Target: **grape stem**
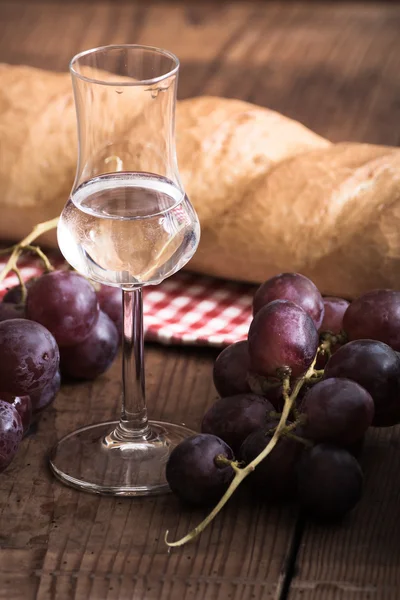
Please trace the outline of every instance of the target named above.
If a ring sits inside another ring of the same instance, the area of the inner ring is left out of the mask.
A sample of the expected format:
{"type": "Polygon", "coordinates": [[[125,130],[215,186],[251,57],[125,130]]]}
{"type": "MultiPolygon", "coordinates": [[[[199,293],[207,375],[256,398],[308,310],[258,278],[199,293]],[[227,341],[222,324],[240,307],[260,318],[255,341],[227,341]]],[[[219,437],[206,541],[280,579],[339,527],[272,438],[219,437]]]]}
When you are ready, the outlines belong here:
{"type": "Polygon", "coordinates": [[[221,467],[230,466],[236,473],[241,467],[241,462],[235,460],[231,460],[226,457],[223,455],[218,455],[215,459],[215,464],[216,462],[217,466],[221,467]]]}
{"type": "Polygon", "coordinates": [[[55,270],[54,269],[45,253],[43,252],[39,246],[27,245],[28,246],[24,246],[24,250],[30,251],[36,253],[36,254],[42,261],[44,265],[44,267],[47,273],[48,272],[55,270]]]}
{"type": "Polygon", "coordinates": [[[21,288],[21,302],[25,304],[27,293],[27,289],[20,270],[17,266],[16,263],[15,265],[12,269],[12,270],[18,278],[19,284],[21,288]]]}
{"type": "Polygon", "coordinates": [[[290,432],[285,435],[288,437],[288,438],[302,444],[308,448],[312,448],[314,444],[308,440],[290,432]]]}
{"type": "MultiPolygon", "coordinates": [[[[348,342],[347,337],[345,332],[343,331],[337,334],[333,334],[332,332],[328,331],[320,334],[321,343],[319,347],[318,352],[327,356],[329,360],[332,353],[332,347],[336,344],[340,344],[342,345],[348,342]]],[[[320,371],[316,371],[317,375],[320,371]]]]}
{"type": "Polygon", "coordinates": [[[19,258],[24,251],[30,251],[35,252],[42,261],[43,261],[46,271],[50,271],[54,269],[47,257],[39,247],[31,244],[34,240],[43,234],[57,227],[59,218],[57,216],[56,218],[37,224],[27,236],[18,243],[1,251],[1,254],[3,254],[11,252],[7,262],[0,272],[0,282],[4,280],[8,274],[12,271],[17,275],[22,289],[22,300],[24,301],[26,297],[26,287],[22,279],[22,277],[17,265],[19,258]]]}
{"type": "Polygon", "coordinates": [[[285,401],[284,407],[279,422],[271,439],[262,452],[251,462],[246,467],[241,468],[236,464],[231,465],[235,473],[235,475],[229,487],[219,502],[204,520],[184,537],[174,542],[168,542],[168,535],[169,531],[166,531],[165,538],[165,543],[170,547],[182,546],[187,543],[193,540],[209,525],[222,509],[245,478],[253,472],[260,462],[262,462],[273,450],[287,426],[286,424],[290,413],[298,395],[304,383],[314,375],[314,368],[318,352],[312,364],[304,376],[297,380],[290,395],[290,374],[286,372],[283,376],[282,380],[283,386],[283,394],[285,401]]]}

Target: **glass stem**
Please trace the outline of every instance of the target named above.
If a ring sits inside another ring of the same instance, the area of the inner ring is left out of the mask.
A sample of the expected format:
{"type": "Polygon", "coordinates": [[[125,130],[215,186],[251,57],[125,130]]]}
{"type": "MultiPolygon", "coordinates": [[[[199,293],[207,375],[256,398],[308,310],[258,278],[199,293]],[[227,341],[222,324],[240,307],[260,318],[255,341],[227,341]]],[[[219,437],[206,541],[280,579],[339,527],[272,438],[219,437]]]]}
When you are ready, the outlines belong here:
{"type": "Polygon", "coordinates": [[[145,395],[144,348],[143,313],[142,288],[138,288],[132,291],[123,291],[123,358],[122,366],[123,386],[121,419],[117,429],[120,436],[124,438],[146,438],[150,432],[148,422],[145,395]]]}

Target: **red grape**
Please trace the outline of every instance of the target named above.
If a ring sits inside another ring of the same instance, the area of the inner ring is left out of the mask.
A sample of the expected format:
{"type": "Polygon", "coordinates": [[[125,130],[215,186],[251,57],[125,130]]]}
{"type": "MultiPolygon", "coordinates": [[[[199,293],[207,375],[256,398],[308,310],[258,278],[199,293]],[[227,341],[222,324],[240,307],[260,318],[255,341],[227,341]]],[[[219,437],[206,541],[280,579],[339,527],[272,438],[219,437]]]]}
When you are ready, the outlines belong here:
{"type": "Polygon", "coordinates": [[[121,289],[109,286],[101,285],[100,290],[97,292],[100,308],[113,322],[117,328],[119,334],[122,336],[123,330],[123,321],[122,298],[122,291],[121,289]]]}
{"type": "Polygon", "coordinates": [[[22,301],[22,288],[20,284],[19,284],[8,289],[6,293],[3,297],[3,302],[8,303],[16,304],[20,304],[22,301]]]}
{"type": "Polygon", "coordinates": [[[70,346],[81,342],[88,336],[98,317],[99,307],[96,293],[93,287],[85,278],[78,274],[70,271],[53,271],[42,276],[35,281],[28,291],[27,302],[27,317],[44,325],[54,336],[59,346],[70,346]]]}
{"type": "Polygon", "coordinates": [[[21,319],[25,318],[25,306],[21,305],[9,303],[2,301],[4,302],[0,302],[0,322],[13,319],[21,319]]]}
{"type": "Polygon", "coordinates": [[[61,369],[64,375],[77,379],[93,379],[107,370],[113,361],[118,351],[119,345],[119,335],[116,327],[112,321],[104,312],[100,311],[98,319],[88,337],[82,342],[74,346],[65,347],[60,349],[61,363],[61,369]]]}
{"type": "Polygon", "coordinates": [[[231,447],[234,452],[237,452],[243,442],[250,433],[260,428],[265,426],[269,419],[269,414],[274,411],[273,405],[264,398],[250,393],[221,398],[216,401],[204,415],[201,427],[201,432],[215,435],[223,440],[231,447]]]}
{"type": "Polygon", "coordinates": [[[297,490],[300,503],[303,509],[314,519],[328,521],[341,519],[356,506],[361,497],[363,481],[363,474],[357,461],[347,450],[326,444],[319,444],[304,452],[300,461],[297,472],[297,490]]]}
{"type": "Polygon", "coordinates": [[[44,388],[39,391],[33,392],[30,397],[31,399],[33,414],[36,415],[41,412],[51,404],[55,399],[59,391],[61,383],[61,377],[60,372],[61,371],[57,370],[53,378],[44,388]]]}
{"type": "Polygon", "coordinates": [[[55,339],[47,329],[38,323],[23,319],[14,319],[0,322],[0,383],[2,390],[16,396],[29,395],[33,392],[43,389],[53,378],[58,369],[59,361],[59,351],[55,339]]]}
{"type": "Polygon", "coordinates": [[[256,292],[253,301],[253,314],[255,315],[262,307],[275,300],[287,300],[292,302],[303,309],[313,320],[317,329],[320,327],[324,316],[324,305],[322,297],[319,291],[313,282],[301,274],[293,273],[282,273],[271,278],[261,285],[256,292]]]}
{"type": "Polygon", "coordinates": [[[247,379],[248,372],[250,367],[250,359],[248,351],[248,345],[247,341],[240,341],[229,346],[222,351],[218,356],[214,364],[213,375],[214,384],[218,392],[222,397],[227,396],[231,396],[243,393],[250,392],[250,388],[247,379]]]}
{"type": "Polygon", "coordinates": [[[24,434],[28,431],[32,421],[32,405],[31,401],[30,396],[16,396],[12,404],[14,406],[21,418],[24,434]]]}
{"type": "Polygon", "coordinates": [[[234,459],[232,450],[224,441],[213,435],[199,434],[188,438],[175,447],[170,456],[166,468],[166,477],[172,491],[183,500],[192,504],[205,505],[218,501],[226,490],[234,475],[234,471],[230,465],[222,465],[216,460],[218,456],[222,456],[230,460],[234,459]]]}
{"type": "MultiPolygon", "coordinates": [[[[7,303],[20,304],[22,303],[22,288],[20,284],[9,288],[3,298],[3,302],[7,303]]],[[[37,278],[32,278],[26,282],[25,281],[25,286],[27,290],[30,288],[37,278]]]]}
{"type": "Polygon", "coordinates": [[[14,457],[17,451],[23,436],[23,427],[21,418],[14,406],[3,400],[0,400],[0,472],[6,469],[14,457]]]}
{"type": "Polygon", "coordinates": [[[391,290],[377,290],[366,293],[350,304],[344,315],[343,326],[348,336],[349,340],[366,339],[378,340],[387,344],[395,350],[400,350],[400,292],[391,290]]]}
{"type": "Polygon", "coordinates": [[[381,342],[373,340],[357,340],[343,345],[330,359],[325,369],[324,378],[341,377],[353,380],[367,390],[373,399],[375,407],[375,414],[372,424],[377,426],[392,425],[400,422],[400,362],[395,352],[387,345],[381,342]]]}
{"type": "Polygon", "coordinates": [[[277,370],[283,367],[289,367],[293,377],[299,377],[309,368],[315,356],[319,342],[318,333],[312,319],[303,309],[291,302],[282,300],[278,300],[270,303],[259,310],[251,323],[248,339],[252,371],[264,376],[276,376],[277,370]]]}
{"type": "Polygon", "coordinates": [[[282,413],[285,402],[283,395],[282,383],[280,381],[274,383],[267,387],[263,391],[263,396],[267,398],[267,399],[272,405],[277,412],[282,413]]]}
{"type": "Polygon", "coordinates": [[[306,437],[316,442],[328,442],[343,446],[350,445],[357,442],[365,433],[371,424],[374,414],[374,403],[370,394],[357,383],[349,379],[331,378],[319,382],[309,389],[303,399],[302,406],[302,411],[306,417],[304,428],[304,433],[306,437]]]}
{"type": "Polygon", "coordinates": [[[32,420],[32,405],[31,401],[30,396],[15,396],[1,391],[0,396],[0,400],[7,402],[13,406],[17,411],[21,419],[24,434],[28,431],[32,420]]]}
{"type": "Polygon", "coordinates": [[[323,297],[324,309],[324,317],[321,325],[319,329],[322,333],[328,331],[334,334],[339,334],[343,329],[343,317],[350,303],[346,300],[336,297],[323,297]]]}
{"type": "Polygon", "coordinates": [[[17,411],[21,419],[23,427],[24,433],[26,433],[30,426],[32,419],[32,405],[31,401],[30,396],[15,396],[6,392],[0,392],[0,400],[7,402],[13,406],[17,411]]]}
{"type": "MultiPolygon", "coordinates": [[[[346,300],[336,297],[326,297],[323,299],[324,303],[324,318],[320,328],[319,329],[320,332],[330,332],[334,334],[339,334],[343,329],[343,316],[350,303],[346,300]]],[[[317,358],[316,365],[316,369],[323,369],[327,363],[329,358],[328,353],[320,353],[317,358]]],[[[342,344],[337,343],[330,347],[331,354],[335,353],[340,348],[342,344]]]]}
{"type": "MultiPolygon", "coordinates": [[[[283,436],[272,451],[256,468],[248,478],[249,483],[256,494],[267,500],[276,501],[281,501],[293,499],[296,487],[296,469],[297,463],[305,447],[303,443],[292,438],[283,436]]],[[[246,465],[253,461],[265,448],[274,434],[263,429],[259,429],[248,436],[243,443],[240,449],[239,457],[246,465]]]]}

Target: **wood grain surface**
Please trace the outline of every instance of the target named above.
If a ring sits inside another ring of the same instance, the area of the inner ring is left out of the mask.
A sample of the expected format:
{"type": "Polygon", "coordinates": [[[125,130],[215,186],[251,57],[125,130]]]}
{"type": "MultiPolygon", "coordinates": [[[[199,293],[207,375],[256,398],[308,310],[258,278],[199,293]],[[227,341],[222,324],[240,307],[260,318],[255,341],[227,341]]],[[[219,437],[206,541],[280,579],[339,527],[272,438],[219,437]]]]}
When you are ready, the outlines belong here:
{"type": "MultiPolygon", "coordinates": [[[[364,457],[366,480],[364,499],[354,515],[340,527],[320,528],[298,521],[295,508],[264,508],[241,492],[196,543],[168,553],[162,539],[167,528],[173,537],[183,534],[200,520],[205,513],[183,509],[172,496],[138,500],[95,497],[71,490],[54,481],[47,470],[46,454],[56,439],[80,425],[108,419],[117,414],[120,388],[120,361],[107,374],[90,384],[64,386],[56,403],[40,421],[35,432],[26,439],[14,463],[0,478],[0,598],[6,600],[34,599],[119,600],[260,600],[289,598],[293,600],[393,600],[400,597],[400,435],[396,429],[377,431],[369,436],[364,457]]],[[[180,98],[200,94],[216,94],[246,99],[277,110],[300,121],[333,141],[348,139],[398,146],[400,138],[400,6],[395,2],[127,2],[0,0],[0,61],[26,64],[64,71],[72,55],[83,49],[107,43],[146,43],[169,48],[181,58],[180,98]]],[[[147,382],[150,416],[167,419],[198,429],[202,414],[215,396],[211,375],[214,351],[165,347],[147,346],[147,382]]]]}

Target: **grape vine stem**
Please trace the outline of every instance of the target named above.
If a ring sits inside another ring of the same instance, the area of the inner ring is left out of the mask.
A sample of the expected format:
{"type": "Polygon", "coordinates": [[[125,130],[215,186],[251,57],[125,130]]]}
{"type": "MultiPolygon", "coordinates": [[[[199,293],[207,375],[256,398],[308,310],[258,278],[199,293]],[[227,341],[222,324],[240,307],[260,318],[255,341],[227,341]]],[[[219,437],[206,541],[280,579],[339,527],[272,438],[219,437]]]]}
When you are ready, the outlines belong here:
{"type": "Polygon", "coordinates": [[[286,427],[287,420],[298,395],[304,383],[314,375],[314,368],[318,352],[312,364],[304,376],[297,380],[290,394],[290,375],[286,374],[283,379],[283,394],[285,402],[284,406],[279,422],[271,439],[262,452],[251,462],[246,467],[242,468],[238,467],[236,463],[232,463],[232,467],[235,473],[235,475],[229,487],[219,502],[202,522],[185,536],[178,540],[173,542],[168,541],[169,530],[165,533],[165,543],[170,547],[182,546],[187,543],[193,540],[209,525],[222,509],[245,478],[253,472],[260,462],[262,462],[272,451],[278,442],[286,427]]]}
{"type": "Polygon", "coordinates": [[[43,234],[57,227],[59,217],[35,225],[31,232],[17,244],[8,249],[6,249],[1,253],[11,252],[7,262],[0,272],[0,282],[4,280],[10,271],[14,271],[18,277],[23,288],[22,278],[18,268],[17,263],[22,252],[27,250],[35,252],[44,263],[46,270],[49,271],[53,269],[49,261],[40,248],[31,244],[33,241],[43,234]]]}

